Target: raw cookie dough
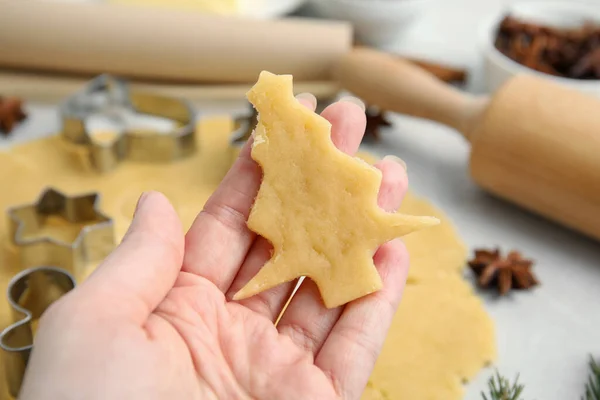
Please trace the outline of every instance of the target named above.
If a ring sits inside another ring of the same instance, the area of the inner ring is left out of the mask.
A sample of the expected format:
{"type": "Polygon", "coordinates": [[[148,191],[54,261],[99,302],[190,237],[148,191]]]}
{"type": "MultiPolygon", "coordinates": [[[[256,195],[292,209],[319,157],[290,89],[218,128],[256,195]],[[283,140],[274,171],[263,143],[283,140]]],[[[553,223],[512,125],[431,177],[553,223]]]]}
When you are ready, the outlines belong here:
{"type": "Polygon", "coordinates": [[[427,279],[450,275],[455,276],[462,273],[468,254],[467,248],[458,235],[450,219],[430,203],[409,193],[404,199],[399,210],[403,212],[422,215],[432,215],[437,217],[442,221],[439,225],[425,230],[412,233],[402,238],[406,245],[411,249],[410,260],[411,265],[408,278],[408,282],[421,282],[427,279]]]}
{"type": "MultiPolygon", "coordinates": [[[[482,367],[495,359],[496,353],[494,327],[479,298],[475,296],[470,285],[457,274],[438,278],[433,278],[422,283],[407,285],[404,291],[402,301],[395,316],[382,351],[371,377],[372,384],[390,399],[447,400],[459,399],[463,397],[463,383],[473,378],[482,367]]],[[[362,399],[367,400],[379,399],[365,392],[362,399]]]]}
{"type": "MultiPolygon", "coordinates": [[[[490,320],[479,301],[466,286],[456,282],[466,261],[461,257],[465,247],[446,216],[424,199],[418,198],[408,192],[401,208],[406,214],[435,215],[443,224],[404,236],[411,259],[411,276],[419,277],[415,286],[409,283],[384,348],[371,379],[370,387],[365,390],[363,400],[428,400],[461,400],[460,380],[469,378],[494,355],[494,338],[490,320]],[[423,398],[407,395],[414,392],[417,382],[423,386],[423,398]],[[445,285],[445,279],[452,279],[452,283],[445,285]]],[[[213,117],[200,122],[198,132],[199,152],[190,158],[170,164],[158,165],[124,162],[109,174],[99,175],[90,170],[82,170],[78,159],[55,137],[35,141],[14,147],[9,153],[0,152],[0,292],[0,328],[6,327],[10,320],[9,308],[5,297],[7,281],[19,271],[18,258],[11,247],[6,232],[6,208],[13,205],[34,201],[44,187],[50,184],[71,194],[89,190],[101,190],[100,209],[115,219],[117,242],[121,239],[127,229],[134,207],[142,190],[159,189],[173,202],[186,230],[230,166],[231,159],[228,146],[228,138],[233,125],[229,118],[213,117]],[[173,176],[178,178],[173,184],[173,176]]],[[[360,157],[373,165],[377,160],[367,153],[359,153],[360,157]]],[[[0,400],[9,399],[8,395],[2,396],[5,385],[0,383],[0,400]]],[[[3,363],[0,363],[0,382],[4,375],[3,363]]]]}
{"type": "Polygon", "coordinates": [[[273,256],[246,285],[234,295],[235,301],[246,298],[285,282],[304,276],[308,277],[316,283],[326,308],[333,308],[381,289],[382,282],[373,262],[373,255],[379,246],[393,239],[439,223],[436,218],[405,215],[400,213],[389,213],[378,207],[377,198],[382,176],[380,170],[337,149],[331,140],[331,124],[324,118],[305,107],[293,96],[292,75],[275,75],[264,70],[247,96],[258,112],[258,124],[255,130],[251,156],[262,168],[263,178],[247,222],[248,228],[266,239],[273,245],[273,256]]]}

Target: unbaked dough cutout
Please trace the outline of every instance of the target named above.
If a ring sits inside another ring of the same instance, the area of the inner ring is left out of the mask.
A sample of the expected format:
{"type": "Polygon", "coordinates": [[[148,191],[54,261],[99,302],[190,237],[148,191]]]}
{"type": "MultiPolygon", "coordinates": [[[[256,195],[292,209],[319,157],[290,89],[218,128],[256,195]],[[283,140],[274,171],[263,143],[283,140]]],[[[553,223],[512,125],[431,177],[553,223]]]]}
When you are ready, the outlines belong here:
{"type": "Polygon", "coordinates": [[[267,239],[273,246],[272,257],[247,284],[234,295],[234,300],[244,299],[285,282],[304,276],[314,281],[319,289],[324,305],[329,308],[336,307],[381,289],[382,282],[373,262],[373,255],[379,246],[391,240],[438,223],[436,218],[386,212],[378,206],[377,197],[382,178],[380,170],[337,149],[331,140],[331,123],[301,104],[294,96],[291,75],[276,75],[262,71],[257,82],[248,93],[248,99],[258,111],[258,123],[255,129],[251,156],[261,166],[263,178],[247,222],[249,229],[267,239]]]}

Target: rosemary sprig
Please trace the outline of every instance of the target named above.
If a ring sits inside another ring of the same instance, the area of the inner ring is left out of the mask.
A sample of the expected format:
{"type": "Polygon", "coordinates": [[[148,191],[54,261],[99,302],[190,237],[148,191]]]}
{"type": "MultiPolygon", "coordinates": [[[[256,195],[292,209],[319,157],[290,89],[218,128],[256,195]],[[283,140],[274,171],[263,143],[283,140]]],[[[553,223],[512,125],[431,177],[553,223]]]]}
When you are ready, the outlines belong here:
{"type": "Polygon", "coordinates": [[[511,384],[508,379],[501,376],[496,369],[496,373],[488,380],[489,396],[482,392],[483,400],[520,400],[520,396],[524,389],[524,385],[518,384],[519,375],[516,376],[515,382],[511,384]]]}
{"type": "MultiPolygon", "coordinates": [[[[501,376],[497,370],[495,373],[488,381],[489,394],[481,393],[484,400],[522,400],[521,395],[524,389],[524,385],[518,383],[519,375],[517,374],[515,381],[511,384],[507,378],[501,376]]],[[[585,387],[585,395],[581,397],[581,400],[600,400],[600,366],[590,354],[589,365],[590,372],[589,374],[588,381],[585,387]]]]}
{"type": "Polygon", "coordinates": [[[590,373],[586,386],[585,391],[585,396],[580,399],[585,400],[600,400],[600,365],[597,364],[591,354],[589,363],[590,373]]]}

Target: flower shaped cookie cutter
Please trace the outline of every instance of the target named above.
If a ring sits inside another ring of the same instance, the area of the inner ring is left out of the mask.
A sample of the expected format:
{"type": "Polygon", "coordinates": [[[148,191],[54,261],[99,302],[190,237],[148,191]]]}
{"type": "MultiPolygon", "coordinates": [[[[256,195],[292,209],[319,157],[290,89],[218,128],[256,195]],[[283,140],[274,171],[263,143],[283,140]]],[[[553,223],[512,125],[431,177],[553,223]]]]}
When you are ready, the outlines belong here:
{"type": "Polygon", "coordinates": [[[184,100],[159,95],[139,90],[132,90],[122,79],[105,74],[93,79],[79,92],[68,98],[60,105],[59,110],[62,121],[62,137],[72,143],[84,146],[89,150],[88,156],[90,164],[99,172],[106,172],[115,168],[124,159],[143,162],[171,162],[191,154],[196,151],[195,128],[196,115],[191,104],[184,100]],[[175,127],[166,132],[151,128],[123,128],[119,134],[112,135],[107,139],[90,133],[86,124],[86,119],[95,114],[103,114],[114,120],[122,121],[123,112],[143,114],[170,120],[175,123],[175,127]]]}

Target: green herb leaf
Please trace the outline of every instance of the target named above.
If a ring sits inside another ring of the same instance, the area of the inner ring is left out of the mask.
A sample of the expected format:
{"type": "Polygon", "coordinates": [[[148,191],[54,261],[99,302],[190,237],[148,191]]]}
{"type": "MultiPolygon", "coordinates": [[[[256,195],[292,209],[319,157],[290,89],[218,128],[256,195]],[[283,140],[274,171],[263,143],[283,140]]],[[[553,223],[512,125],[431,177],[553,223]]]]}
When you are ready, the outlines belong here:
{"type": "Polygon", "coordinates": [[[489,396],[482,392],[483,400],[522,400],[520,397],[524,389],[524,385],[518,384],[519,375],[516,375],[515,382],[511,384],[508,379],[501,376],[496,369],[496,373],[490,378],[488,382],[489,396]]]}
{"type": "Polygon", "coordinates": [[[590,370],[590,376],[589,374],[588,382],[586,386],[585,395],[581,400],[600,400],[600,366],[597,364],[592,356],[590,356],[589,366],[590,370]]]}

